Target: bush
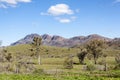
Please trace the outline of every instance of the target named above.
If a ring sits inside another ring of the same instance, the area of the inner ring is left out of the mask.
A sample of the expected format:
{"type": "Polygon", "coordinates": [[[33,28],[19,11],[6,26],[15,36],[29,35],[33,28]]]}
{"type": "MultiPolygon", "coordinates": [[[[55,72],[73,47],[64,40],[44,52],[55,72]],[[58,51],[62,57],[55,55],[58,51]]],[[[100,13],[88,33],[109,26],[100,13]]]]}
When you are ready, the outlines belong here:
{"type": "Polygon", "coordinates": [[[96,68],[94,64],[88,64],[86,67],[87,70],[90,71],[94,71],[96,68]]]}
{"type": "Polygon", "coordinates": [[[92,60],[93,56],[92,54],[87,54],[87,58],[88,60],[92,60]]]}
{"type": "Polygon", "coordinates": [[[9,63],[11,61],[12,57],[12,53],[8,53],[5,57],[5,58],[9,63]]]}
{"type": "Polygon", "coordinates": [[[120,71],[113,71],[109,73],[108,76],[109,77],[116,78],[120,78],[120,71]]]}
{"type": "Polygon", "coordinates": [[[72,57],[67,57],[64,62],[64,68],[67,69],[72,69],[73,67],[73,62],[72,57]]]}
{"type": "Polygon", "coordinates": [[[118,63],[116,64],[120,64],[120,53],[115,56],[115,61],[118,63]]]}
{"type": "Polygon", "coordinates": [[[118,64],[113,68],[116,70],[120,70],[120,64],[118,64]]]}
{"type": "Polygon", "coordinates": [[[100,65],[104,65],[106,63],[104,59],[101,60],[97,63],[100,65]]]}
{"type": "Polygon", "coordinates": [[[35,74],[45,74],[44,70],[42,69],[36,69],[32,72],[35,74]]]}
{"type": "Polygon", "coordinates": [[[77,54],[77,56],[79,60],[80,64],[84,64],[84,60],[87,54],[87,50],[86,49],[82,49],[80,53],[77,54]]]}
{"type": "Polygon", "coordinates": [[[116,69],[120,70],[120,54],[117,54],[115,58],[116,63],[117,63],[114,69],[116,70],[116,69]]]}

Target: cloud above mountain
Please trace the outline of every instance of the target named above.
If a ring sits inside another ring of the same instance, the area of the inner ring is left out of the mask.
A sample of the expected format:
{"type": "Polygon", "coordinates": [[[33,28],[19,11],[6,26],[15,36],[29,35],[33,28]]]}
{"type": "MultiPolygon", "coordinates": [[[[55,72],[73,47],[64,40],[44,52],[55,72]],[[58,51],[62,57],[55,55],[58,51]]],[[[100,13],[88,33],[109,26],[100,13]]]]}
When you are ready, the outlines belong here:
{"type": "Polygon", "coordinates": [[[63,4],[58,4],[50,6],[46,12],[41,12],[41,15],[48,16],[53,16],[53,18],[61,23],[69,23],[75,20],[76,18],[75,14],[79,12],[78,11],[79,9],[74,10],[70,8],[70,6],[66,4],[62,3],[63,4]],[[66,16],[67,16],[67,17],[66,18],[66,16]],[[74,18],[73,19],[73,17],[74,17],[74,18]]]}
{"type": "Polygon", "coordinates": [[[71,21],[72,20],[65,18],[67,19],[64,18],[62,19],[58,19],[59,22],[64,23],[70,23],[71,21]]]}
{"type": "Polygon", "coordinates": [[[15,6],[19,3],[28,3],[32,1],[33,0],[0,0],[0,8],[4,8],[13,7],[17,7],[15,6]]]}
{"type": "Polygon", "coordinates": [[[71,16],[73,17],[66,18],[56,17],[56,20],[60,22],[61,23],[69,23],[75,20],[76,20],[77,17],[75,16],[71,16]]]}
{"type": "Polygon", "coordinates": [[[70,8],[67,4],[57,4],[52,6],[48,9],[48,13],[54,16],[62,15],[66,14],[69,15],[74,14],[74,11],[71,9],[70,8]]]}

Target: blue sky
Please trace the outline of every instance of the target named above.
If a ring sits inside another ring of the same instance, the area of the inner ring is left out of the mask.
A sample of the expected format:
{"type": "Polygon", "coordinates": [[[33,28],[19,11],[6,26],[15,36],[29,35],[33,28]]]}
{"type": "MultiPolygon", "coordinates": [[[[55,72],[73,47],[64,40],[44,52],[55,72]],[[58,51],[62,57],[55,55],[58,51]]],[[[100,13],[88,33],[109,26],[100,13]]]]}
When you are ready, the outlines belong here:
{"type": "Polygon", "coordinates": [[[68,38],[75,36],[86,36],[92,34],[98,34],[107,37],[111,38],[120,37],[120,0],[0,0],[0,40],[2,40],[2,45],[8,45],[24,37],[29,34],[34,33],[35,33],[42,35],[42,34],[59,35],[68,38]]]}

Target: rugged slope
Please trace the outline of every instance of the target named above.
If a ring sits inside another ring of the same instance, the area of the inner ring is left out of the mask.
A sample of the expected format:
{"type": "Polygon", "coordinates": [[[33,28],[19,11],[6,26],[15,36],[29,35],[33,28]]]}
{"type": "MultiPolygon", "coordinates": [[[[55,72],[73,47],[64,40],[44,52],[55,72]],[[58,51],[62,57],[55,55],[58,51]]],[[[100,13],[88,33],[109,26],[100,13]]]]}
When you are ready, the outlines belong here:
{"type": "Polygon", "coordinates": [[[28,35],[22,39],[19,40],[14,43],[10,44],[13,46],[14,45],[23,44],[27,44],[31,43],[34,37],[37,36],[42,37],[42,44],[45,45],[53,46],[64,47],[69,47],[83,43],[85,43],[85,42],[90,40],[93,39],[100,39],[108,41],[111,41],[113,39],[108,38],[95,34],[90,35],[86,36],[76,36],[68,39],[57,35],[51,36],[47,34],[41,35],[35,34],[31,34],[29,35],[28,35]]]}

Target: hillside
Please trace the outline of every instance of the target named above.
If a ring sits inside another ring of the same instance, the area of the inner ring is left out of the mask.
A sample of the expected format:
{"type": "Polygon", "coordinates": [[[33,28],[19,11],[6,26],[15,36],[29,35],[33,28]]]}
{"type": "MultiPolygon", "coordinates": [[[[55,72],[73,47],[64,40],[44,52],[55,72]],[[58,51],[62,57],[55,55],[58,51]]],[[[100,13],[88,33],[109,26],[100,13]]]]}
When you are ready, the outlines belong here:
{"type": "MultiPolygon", "coordinates": [[[[72,49],[66,48],[57,47],[51,46],[41,46],[41,49],[40,54],[44,57],[64,57],[71,54],[72,55],[78,54],[76,53],[79,52],[79,49],[75,48],[70,48],[72,49]]],[[[6,48],[6,50],[14,55],[17,54],[22,56],[23,55],[29,56],[33,54],[34,53],[30,50],[34,48],[31,47],[31,45],[25,44],[19,44],[21,45],[10,46],[6,48]]]]}
{"type": "Polygon", "coordinates": [[[112,48],[119,49],[120,51],[120,38],[116,38],[111,41],[107,43],[109,43],[109,46],[114,47],[112,48]]]}
{"type": "Polygon", "coordinates": [[[14,45],[23,44],[27,44],[31,43],[34,37],[37,36],[42,37],[42,44],[45,45],[50,46],[65,47],[72,47],[72,46],[84,43],[87,41],[91,40],[92,39],[100,39],[108,41],[111,41],[112,39],[105,37],[95,34],[90,35],[86,36],[77,36],[70,38],[66,38],[56,35],[51,36],[47,34],[41,35],[35,34],[31,34],[24,37],[24,38],[17,41],[11,44],[13,46],[14,45]]]}

